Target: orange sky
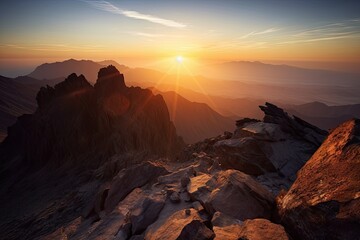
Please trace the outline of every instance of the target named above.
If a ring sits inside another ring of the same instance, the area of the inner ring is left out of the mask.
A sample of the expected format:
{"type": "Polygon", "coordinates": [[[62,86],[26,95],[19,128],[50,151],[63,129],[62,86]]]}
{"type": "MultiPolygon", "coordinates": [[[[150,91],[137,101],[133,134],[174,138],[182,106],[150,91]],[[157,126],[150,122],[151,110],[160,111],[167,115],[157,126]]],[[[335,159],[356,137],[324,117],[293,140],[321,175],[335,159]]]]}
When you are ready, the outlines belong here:
{"type": "MultiPolygon", "coordinates": [[[[169,2],[157,1],[94,1],[90,0],[74,1],[54,1],[36,0],[25,2],[0,3],[0,27],[1,31],[0,46],[0,62],[3,70],[7,66],[15,68],[21,65],[36,65],[43,62],[63,60],[71,58],[99,60],[112,59],[129,66],[158,66],[162,62],[165,69],[167,63],[177,55],[181,55],[194,66],[215,62],[241,60],[294,63],[313,62],[344,62],[352,65],[360,62],[360,17],[358,0],[345,3],[332,1],[310,3],[304,1],[300,3],[279,1],[205,1],[173,1],[169,2]]],[[[318,66],[331,66],[322,63],[318,66]]]]}

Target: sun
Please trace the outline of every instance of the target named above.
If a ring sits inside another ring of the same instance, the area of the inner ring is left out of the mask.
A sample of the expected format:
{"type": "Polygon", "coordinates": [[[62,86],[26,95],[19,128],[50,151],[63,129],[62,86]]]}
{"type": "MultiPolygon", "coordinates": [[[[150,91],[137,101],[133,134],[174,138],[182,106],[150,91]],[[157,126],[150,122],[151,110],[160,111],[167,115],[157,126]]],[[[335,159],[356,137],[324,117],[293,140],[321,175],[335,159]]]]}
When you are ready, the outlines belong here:
{"type": "Polygon", "coordinates": [[[182,63],[184,59],[183,58],[182,56],[178,55],[177,57],[176,55],[176,60],[178,63],[182,63]]]}

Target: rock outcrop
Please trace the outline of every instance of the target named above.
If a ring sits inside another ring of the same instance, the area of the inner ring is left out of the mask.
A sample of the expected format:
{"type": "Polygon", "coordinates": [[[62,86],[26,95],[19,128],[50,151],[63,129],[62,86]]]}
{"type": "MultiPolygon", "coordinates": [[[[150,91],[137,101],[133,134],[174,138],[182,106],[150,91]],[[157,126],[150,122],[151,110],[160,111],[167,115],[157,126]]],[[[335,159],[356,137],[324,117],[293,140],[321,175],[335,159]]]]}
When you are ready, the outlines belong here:
{"type": "Polygon", "coordinates": [[[235,237],[245,236],[253,240],[260,235],[253,232],[260,231],[261,235],[270,238],[277,234],[280,239],[287,234],[282,227],[262,218],[272,219],[274,207],[274,197],[250,176],[235,170],[223,170],[213,168],[215,159],[207,158],[205,165],[203,157],[199,158],[178,164],[167,162],[146,162],[124,169],[117,174],[111,182],[104,182],[100,188],[94,200],[83,214],[80,222],[75,221],[69,225],[61,227],[62,231],[56,230],[47,236],[50,238],[56,234],[62,233],[64,237],[72,239],[202,239],[239,239],[235,237]],[[176,201],[172,198],[176,194],[176,201]],[[221,238],[228,235],[230,238],[221,238]]]}
{"type": "Polygon", "coordinates": [[[175,153],[181,145],[181,140],[176,135],[175,129],[170,120],[166,104],[160,95],[153,95],[151,91],[135,87],[126,87],[123,76],[113,65],[99,70],[98,79],[94,87],[87,82],[83,75],[72,74],[64,81],[52,87],[41,88],[37,96],[38,108],[34,114],[20,117],[16,124],[9,128],[9,133],[1,148],[1,156],[8,162],[15,158],[22,158],[22,163],[36,167],[43,166],[47,164],[56,165],[72,164],[77,165],[97,165],[115,154],[134,152],[144,152],[150,155],[166,156],[175,153]]]}
{"type": "Polygon", "coordinates": [[[260,217],[265,218],[271,218],[272,211],[274,207],[274,197],[262,186],[248,175],[236,170],[227,170],[225,171],[221,171],[212,176],[204,174],[198,176],[192,177],[188,187],[190,195],[193,199],[202,203],[205,208],[209,213],[213,214],[218,211],[240,220],[251,219],[260,217]]]}
{"type": "Polygon", "coordinates": [[[292,234],[300,239],[357,239],[360,235],[360,120],[355,119],[346,122],[334,129],[318,150],[298,173],[298,177],[290,189],[285,195],[278,197],[278,205],[279,211],[283,224],[290,230],[292,234]]]}
{"type": "Polygon", "coordinates": [[[145,239],[153,240],[180,239],[200,239],[205,240],[214,238],[214,234],[205,224],[206,218],[202,217],[195,209],[189,209],[188,211],[182,210],[176,212],[168,218],[166,222],[159,228],[155,229],[150,228],[145,235],[145,239]]]}
{"type": "Polygon", "coordinates": [[[163,167],[153,163],[145,162],[145,163],[133,166],[129,168],[122,170],[113,180],[109,188],[108,194],[106,199],[104,203],[104,210],[109,213],[113,210],[117,203],[127,196],[134,188],[140,187],[152,181],[156,180],[159,176],[164,175],[169,172],[163,167]]]}
{"type": "Polygon", "coordinates": [[[250,119],[246,119],[237,122],[237,128],[232,137],[233,138],[218,141],[213,145],[220,158],[221,167],[237,169],[251,175],[261,175],[271,172],[277,172],[293,181],[296,176],[296,172],[300,169],[316,150],[320,145],[326,136],[327,132],[316,127],[296,117],[291,117],[281,109],[270,103],[266,103],[266,106],[260,106],[261,110],[265,113],[264,121],[262,122],[250,119]]]}
{"type": "MultiPolygon", "coordinates": [[[[112,65],[100,70],[97,83],[93,86],[81,75],[71,74],[66,80],[54,86],[41,88],[37,95],[38,108],[35,113],[21,116],[13,126],[9,128],[8,135],[0,147],[0,202],[6,211],[1,211],[0,226],[0,239],[33,239],[47,234],[60,226],[65,227],[75,219],[82,216],[88,219],[82,229],[101,217],[108,216],[97,229],[108,229],[109,235],[113,234],[113,229],[120,230],[115,225],[109,229],[107,223],[115,219],[126,219],[124,214],[113,214],[113,208],[135,189],[147,184],[161,175],[166,174],[167,170],[155,164],[146,163],[135,169],[130,166],[152,159],[174,159],[183,146],[183,141],[177,135],[164,100],[160,95],[153,95],[151,91],[135,87],[127,87],[122,74],[112,65]],[[121,172],[123,168],[128,168],[128,173],[121,172]],[[111,181],[115,175],[120,179],[111,181]],[[128,186],[129,178],[133,180],[128,186]]],[[[142,231],[143,226],[156,220],[149,217],[141,221],[143,212],[139,210],[141,216],[134,214],[132,218],[135,233],[142,231]]],[[[133,208],[153,208],[161,211],[162,201],[154,197],[146,195],[149,199],[133,208]]]]}

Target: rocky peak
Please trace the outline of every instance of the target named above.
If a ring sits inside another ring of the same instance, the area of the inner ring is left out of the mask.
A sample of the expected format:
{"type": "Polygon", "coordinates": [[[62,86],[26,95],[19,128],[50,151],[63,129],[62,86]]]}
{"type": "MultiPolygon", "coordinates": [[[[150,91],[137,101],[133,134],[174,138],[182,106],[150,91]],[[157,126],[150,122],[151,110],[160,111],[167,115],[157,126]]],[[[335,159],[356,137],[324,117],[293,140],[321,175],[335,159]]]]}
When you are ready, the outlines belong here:
{"type": "Polygon", "coordinates": [[[83,75],[81,75],[77,76],[74,72],[73,74],[69,75],[64,81],[57,84],[53,87],[48,86],[46,87],[41,87],[36,97],[39,109],[41,109],[48,105],[54,98],[64,96],[73,93],[80,92],[84,90],[88,90],[92,89],[92,88],[91,84],[87,81],[83,75]]]}
{"type": "Polygon", "coordinates": [[[100,69],[98,74],[98,78],[96,82],[95,87],[96,91],[102,94],[110,94],[118,92],[124,90],[126,87],[123,74],[120,73],[112,64],[108,66],[100,69]]]}
{"type": "Polygon", "coordinates": [[[93,163],[98,164],[116,154],[127,152],[143,152],[150,155],[154,154],[160,156],[173,154],[183,142],[177,137],[175,128],[170,120],[169,113],[162,97],[153,95],[151,91],[139,88],[129,88],[125,86],[123,75],[112,65],[99,70],[99,79],[94,87],[89,84],[83,75],[70,74],[65,80],[54,87],[41,88],[37,96],[38,109],[35,113],[24,118],[19,118],[16,124],[9,128],[8,137],[2,150],[7,156],[7,161],[11,161],[16,151],[9,153],[7,146],[17,146],[21,153],[21,158],[28,164],[32,166],[41,166],[46,163],[54,165],[68,161],[76,165],[92,162],[79,159],[91,156],[93,163]]]}
{"type": "Polygon", "coordinates": [[[306,140],[314,144],[319,146],[322,142],[327,134],[327,131],[321,129],[295,116],[291,117],[282,109],[273,104],[266,102],[264,106],[259,106],[262,111],[263,111],[265,115],[263,121],[265,123],[273,123],[279,125],[282,131],[286,132],[294,136],[297,136],[306,140]]]}
{"type": "Polygon", "coordinates": [[[231,138],[225,139],[218,141],[213,145],[215,150],[216,154],[220,155],[219,161],[224,168],[234,168],[249,174],[259,176],[270,173],[278,173],[280,177],[285,177],[286,181],[290,180],[290,182],[295,180],[297,172],[306,162],[317,149],[326,137],[326,132],[306,122],[299,118],[290,116],[282,109],[270,103],[266,103],[265,106],[260,106],[260,109],[266,114],[263,121],[247,118],[236,121],[237,128],[231,138]]]}

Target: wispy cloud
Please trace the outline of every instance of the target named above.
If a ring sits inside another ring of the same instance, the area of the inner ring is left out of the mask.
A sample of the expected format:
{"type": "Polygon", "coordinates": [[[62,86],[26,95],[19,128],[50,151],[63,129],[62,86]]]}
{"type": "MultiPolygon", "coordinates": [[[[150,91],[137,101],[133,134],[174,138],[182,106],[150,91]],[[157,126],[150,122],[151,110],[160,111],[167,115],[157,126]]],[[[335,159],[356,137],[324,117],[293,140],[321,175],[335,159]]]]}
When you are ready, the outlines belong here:
{"type": "Polygon", "coordinates": [[[321,44],[321,42],[330,41],[340,41],[343,39],[360,39],[360,21],[356,21],[359,19],[349,19],[344,21],[334,22],[330,22],[315,26],[306,28],[292,28],[288,27],[284,28],[280,28],[274,27],[262,30],[254,31],[248,33],[244,35],[228,41],[215,42],[204,47],[213,51],[221,51],[235,49],[260,49],[291,44],[305,44],[316,43],[321,44]],[[276,34],[272,33],[276,32],[276,34]]]}
{"type": "Polygon", "coordinates": [[[259,35],[275,32],[281,30],[277,28],[270,28],[263,31],[257,32],[256,32],[252,35],[259,35]]]}
{"type": "Polygon", "coordinates": [[[143,37],[152,38],[157,38],[165,36],[161,34],[156,34],[141,32],[127,32],[130,34],[143,37]]]}
{"type": "Polygon", "coordinates": [[[185,28],[186,26],[185,24],[172,20],[166,19],[151,15],[140,13],[140,12],[121,9],[107,1],[103,1],[103,0],[98,1],[82,0],[82,1],[87,3],[93,7],[100,10],[110,12],[110,13],[122,15],[130,18],[142,20],[146,21],[163,25],[168,27],[179,28],[185,28]]]}
{"type": "Polygon", "coordinates": [[[316,42],[323,41],[336,40],[338,39],[351,38],[354,36],[352,35],[343,35],[343,36],[325,37],[316,38],[308,39],[303,39],[287,41],[276,43],[280,45],[283,44],[287,44],[304,43],[316,42]]]}
{"type": "Polygon", "coordinates": [[[261,31],[254,31],[244,35],[238,38],[240,39],[244,39],[248,38],[252,36],[267,34],[275,32],[281,30],[278,28],[271,28],[261,31]]]}
{"type": "Polygon", "coordinates": [[[294,32],[290,37],[289,35],[290,41],[285,41],[279,42],[276,44],[288,44],[303,43],[307,43],[323,41],[328,41],[340,39],[352,38],[356,38],[360,36],[360,26],[356,19],[352,19],[350,20],[346,20],[338,22],[330,23],[310,28],[306,29],[301,29],[294,32]]]}

